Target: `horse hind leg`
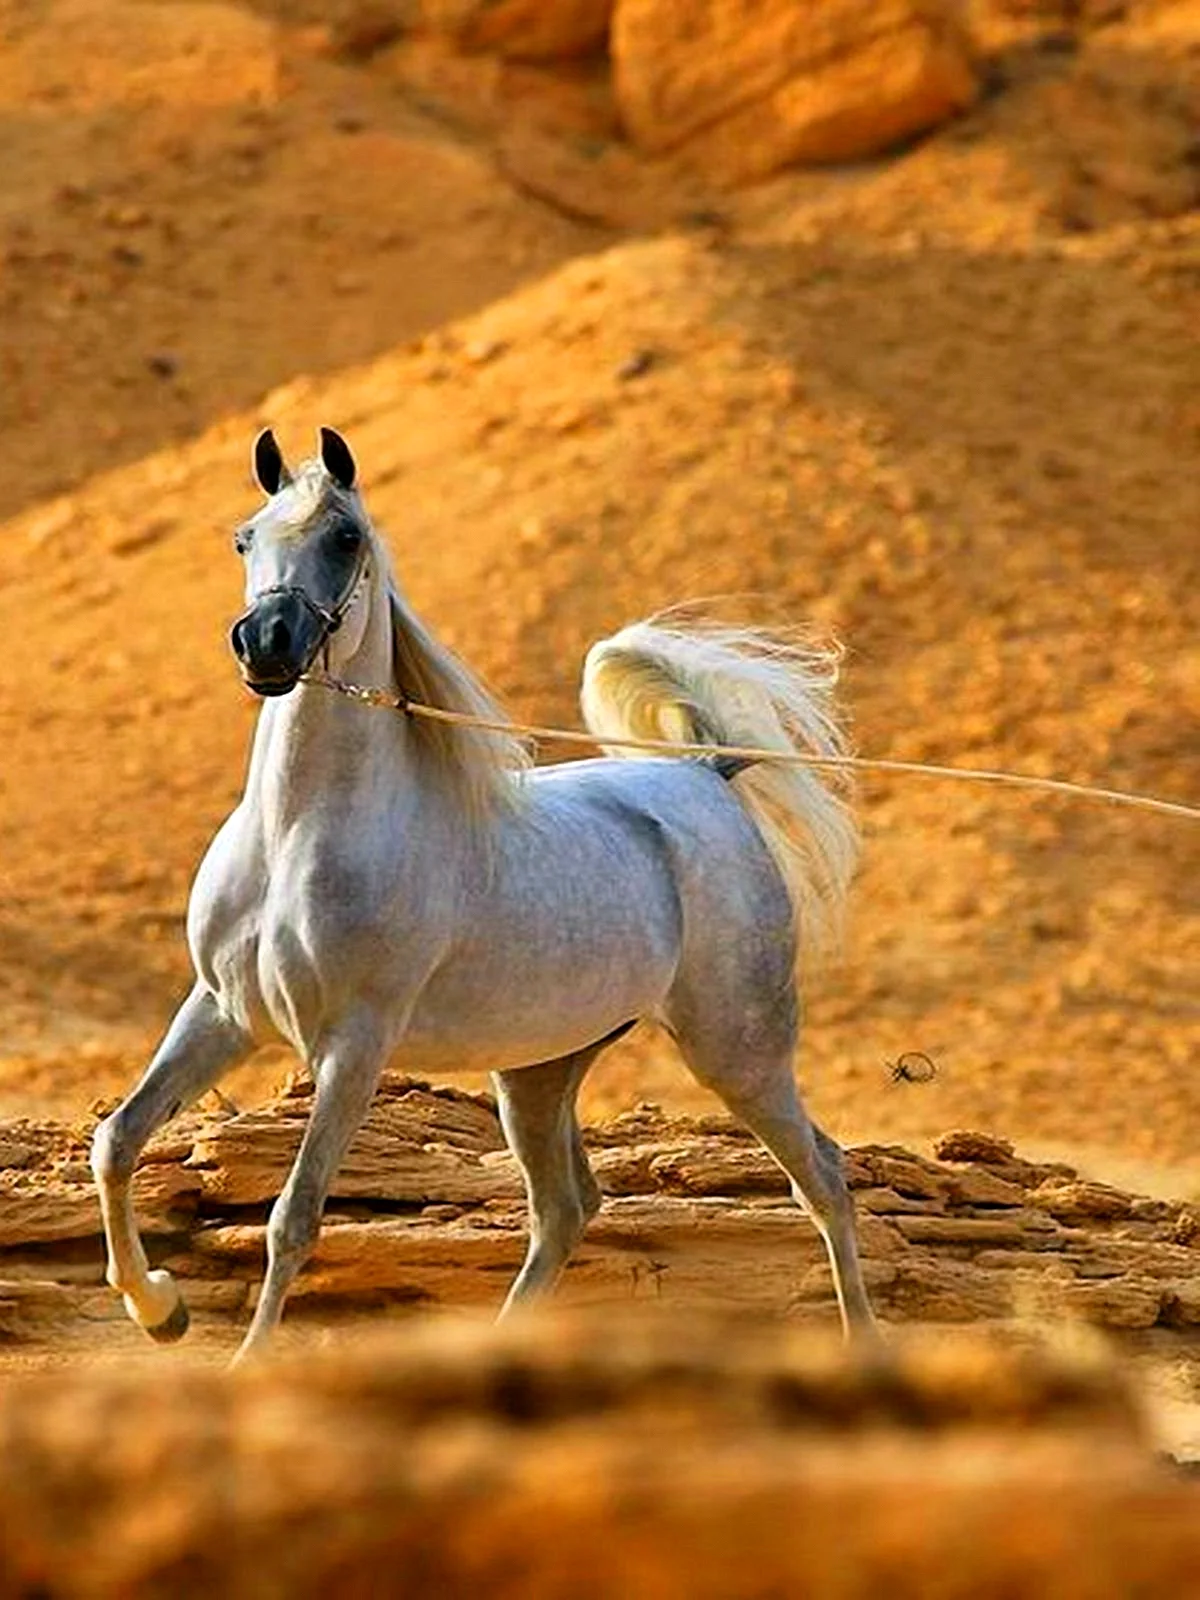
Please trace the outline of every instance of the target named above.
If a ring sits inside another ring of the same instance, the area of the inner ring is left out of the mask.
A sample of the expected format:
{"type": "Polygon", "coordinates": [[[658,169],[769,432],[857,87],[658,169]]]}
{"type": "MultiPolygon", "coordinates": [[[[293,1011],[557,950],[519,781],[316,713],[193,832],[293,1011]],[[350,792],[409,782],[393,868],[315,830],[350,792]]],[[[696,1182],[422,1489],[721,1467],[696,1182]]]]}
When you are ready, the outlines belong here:
{"type": "Polygon", "coordinates": [[[602,1196],[584,1150],[575,1108],[576,1097],[585,1074],[604,1048],[627,1030],[623,1027],[585,1050],[548,1062],[493,1074],[501,1123],[507,1141],[522,1171],[528,1201],[530,1234],[526,1257],[501,1310],[500,1316],[552,1289],[591,1217],[598,1211],[602,1196]]]}
{"type": "Polygon", "coordinates": [[[873,1336],[875,1324],[858,1256],[853,1203],[844,1178],[840,1147],[810,1120],[801,1102],[792,1070],[796,1036],[794,989],[789,989],[775,1004],[760,1012],[758,1026],[751,1028],[732,1020],[748,1015],[746,996],[720,996],[709,987],[698,1005],[678,997],[668,1018],[684,1057],[696,1078],[719,1097],[730,1111],[754,1133],[790,1179],[793,1195],[818,1228],[829,1256],[844,1332],[848,1337],[873,1336]]]}

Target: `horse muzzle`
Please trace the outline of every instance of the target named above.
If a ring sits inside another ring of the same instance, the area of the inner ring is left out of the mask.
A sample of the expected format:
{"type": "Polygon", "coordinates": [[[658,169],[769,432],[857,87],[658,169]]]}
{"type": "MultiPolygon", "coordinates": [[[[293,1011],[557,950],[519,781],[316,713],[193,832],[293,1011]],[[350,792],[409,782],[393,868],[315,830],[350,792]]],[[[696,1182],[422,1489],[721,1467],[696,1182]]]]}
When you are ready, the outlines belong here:
{"type": "Polygon", "coordinates": [[[323,643],[327,632],[319,617],[296,593],[284,591],[263,596],[234,623],[230,636],[230,643],[246,685],[261,697],[287,695],[311,665],[323,643]]]}

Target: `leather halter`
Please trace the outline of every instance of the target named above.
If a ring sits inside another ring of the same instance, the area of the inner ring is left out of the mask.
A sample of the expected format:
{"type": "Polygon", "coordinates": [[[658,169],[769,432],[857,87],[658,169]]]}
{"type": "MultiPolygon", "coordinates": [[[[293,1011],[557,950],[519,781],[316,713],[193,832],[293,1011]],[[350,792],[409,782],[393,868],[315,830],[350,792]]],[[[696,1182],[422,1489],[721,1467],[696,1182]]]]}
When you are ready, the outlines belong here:
{"type": "Polygon", "coordinates": [[[295,595],[317,620],[320,630],[316,641],[301,670],[301,677],[306,672],[318,655],[324,652],[328,669],[328,647],[330,638],[339,630],[369,572],[369,550],[364,543],[364,550],[347,587],[331,607],[321,606],[302,586],[282,584],[269,586],[254,595],[250,604],[237,620],[234,627],[249,617],[263,599],[274,594],[295,595]]]}

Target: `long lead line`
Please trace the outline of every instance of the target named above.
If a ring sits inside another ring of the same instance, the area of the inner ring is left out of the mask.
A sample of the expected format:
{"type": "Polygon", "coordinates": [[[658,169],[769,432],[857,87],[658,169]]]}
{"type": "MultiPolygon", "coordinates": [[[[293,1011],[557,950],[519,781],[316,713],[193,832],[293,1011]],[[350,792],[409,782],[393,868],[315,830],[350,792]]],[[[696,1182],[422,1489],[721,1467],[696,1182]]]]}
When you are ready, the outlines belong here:
{"type": "Polygon", "coordinates": [[[334,691],[364,704],[431,720],[546,743],[584,743],[662,755],[711,757],[719,755],[779,766],[810,766],[872,773],[913,775],[1001,786],[1068,796],[1200,821],[1200,807],[1137,793],[1059,779],[984,768],[969,768],[891,759],[844,756],[822,756],[805,752],[780,752],[749,746],[680,742],[661,739],[614,736],[599,738],[588,732],[534,724],[512,723],[430,706],[379,690],[351,684],[326,673],[310,673],[302,680],[334,691]]]}

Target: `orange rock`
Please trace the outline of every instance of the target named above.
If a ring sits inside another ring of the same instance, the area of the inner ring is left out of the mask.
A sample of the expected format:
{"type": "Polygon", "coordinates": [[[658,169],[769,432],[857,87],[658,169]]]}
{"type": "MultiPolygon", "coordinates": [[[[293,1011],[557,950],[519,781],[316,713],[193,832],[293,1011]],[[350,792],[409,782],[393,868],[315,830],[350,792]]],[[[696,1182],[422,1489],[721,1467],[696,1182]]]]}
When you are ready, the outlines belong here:
{"type": "Polygon", "coordinates": [[[1008,1182],[987,1171],[979,1172],[968,1171],[953,1178],[949,1196],[955,1203],[992,1207],[1019,1207],[1025,1204],[1025,1192],[1019,1184],[1008,1182]]]}
{"type": "Polygon", "coordinates": [[[551,5],[542,0],[427,0],[424,8],[426,20],[437,30],[448,32],[466,50],[491,51],[514,60],[546,60],[584,56],[600,51],[606,40],[614,0],[555,0],[551,5]]]}
{"type": "Polygon", "coordinates": [[[1025,1232],[1020,1219],[1011,1216],[1003,1218],[943,1217],[902,1215],[896,1224],[909,1243],[943,1245],[1019,1245],[1025,1241],[1025,1232]]]}
{"type": "Polygon", "coordinates": [[[1008,1162],[1013,1157],[1014,1148],[1011,1142],[986,1133],[969,1130],[954,1130],[939,1137],[934,1144],[934,1152],[939,1160],[953,1162],[976,1162],[986,1164],[1000,1164],[1008,1162]]]}
{"type": "Polygon", "coordinates": [[[1030,1202],[1062,1222],[1076,1222],[1093,1218],[1105,1220],[1127,1217],[1131,1209],[1131,1197],[1108,1185],[1096,1182],[1077,1181],[1063,1184],[1048,1182],[1032,1193],[1030,1202]]]}
{"type": "Polygon", "coordinates": [[[1163,1320],[1170,1326],[1195,1326],[1200,1323],[1200,1287],[1191,1281],[1175,1283],[1166,1293],[1163,1309],[1163,1320]]]}
{"type": "Polygon", "coordinates": [[[78,112],[153,105],[215,109],[223,106],[272,104],[278,95],[278,53],[274,26],[247,10],[233,5],[184,1],[168,7],[148,5],[141,0],[61,0],[41,25],[24,32],[16,47],[0,54],[0,104],[7,108],[29,101],[50,101],[62,110],[78,112]],[[68,67],[58,45],[66,36],[74,42],[68,67]]]}
{"type": "Polygon", "coordinates": [[[612,45],[617,96],[630,139],[651,153],[677,153],[722,182],[752,181],[795,161],[824,162],[863,158],[939,123],[971,103],[978,88],[963,34],[945,11],[913,0],[671,0],[618,0],[613,22],[612,45]]]}
{"type": "MultiPolygon", "coordinates": [[[[1071,1284],[1063,1288],[1057,1297],[1056,1308],[1087,1322],[1111,1328],[1145,1328],[1153,1326],[1159,1319],[1164,1307],[1164,1292],[1161,1286],[1152,1282],[1125,1278],[1121,1280],[1071,1284]]],[[[1171,1304],[1178,1304],[1177,1294],[1171,1304]]]]}

